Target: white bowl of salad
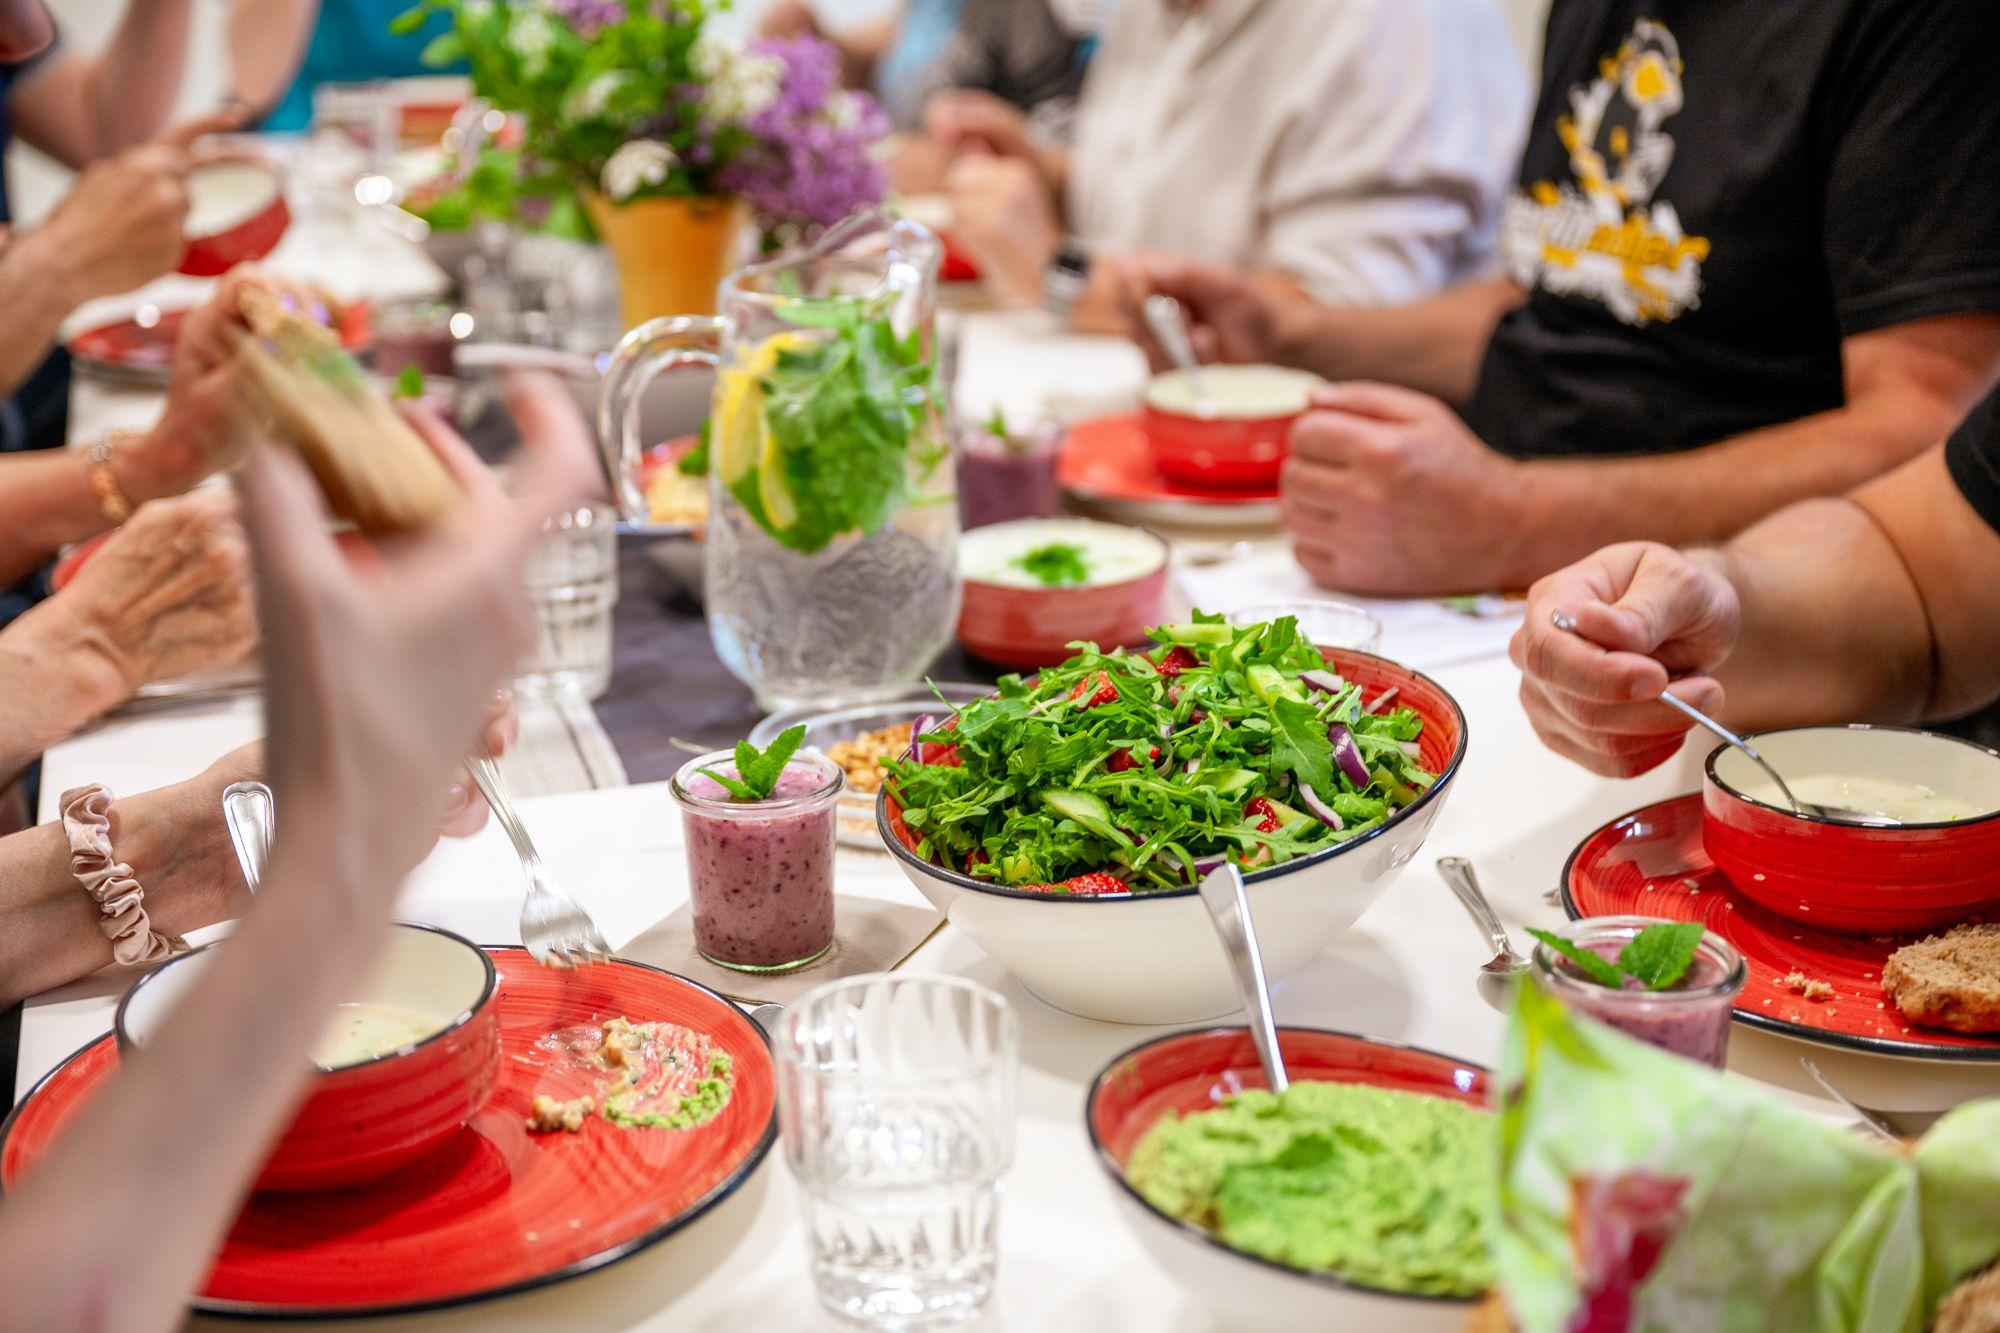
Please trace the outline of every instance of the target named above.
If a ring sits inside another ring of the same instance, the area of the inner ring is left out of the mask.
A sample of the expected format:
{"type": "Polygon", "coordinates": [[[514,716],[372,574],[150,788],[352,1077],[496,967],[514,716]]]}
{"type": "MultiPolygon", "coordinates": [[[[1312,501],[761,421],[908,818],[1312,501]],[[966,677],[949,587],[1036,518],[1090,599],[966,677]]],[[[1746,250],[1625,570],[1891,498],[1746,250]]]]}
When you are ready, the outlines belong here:
{"type": "Polygon", "coordinates": [[[1268,975],[1275,982],[1313,957],[1370,907],[1420,849],[1464,756],[1467,723],[1457,703],[1430,678],[1369,653],[1320,649],[1302,639],[1292,618],[1234,627],[1198,613],[1191,622],[1155,628],[1149,648],[1080,653],[1032,678],[1003,677],[999,693],[918,722],[910,753],[892,766],[876,808],[882,840],[912,883],[955,924],[1048,1004],[1088,1018],[1144,1024],[1191,1023],[1236,1010],[1231,975],[1193,882],[1226,857],[1243,867],[1268,975]]]}

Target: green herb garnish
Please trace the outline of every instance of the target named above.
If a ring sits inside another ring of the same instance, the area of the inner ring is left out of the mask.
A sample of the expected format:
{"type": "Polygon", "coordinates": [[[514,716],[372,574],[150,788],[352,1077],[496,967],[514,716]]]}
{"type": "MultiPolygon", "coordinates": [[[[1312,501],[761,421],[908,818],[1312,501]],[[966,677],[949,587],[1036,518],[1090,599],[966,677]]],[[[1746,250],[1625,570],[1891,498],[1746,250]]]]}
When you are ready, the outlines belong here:
{"type": "Polygon", "coordinates": [[[805,737],[806,727],[801,724],[787,729],[774,739],[768,748],[760,751],[747,740],[739,741],[735,749],[736,776],[732,777],[713,767],[698,770],[720,785],[739,801],[761,801],[769,798],[787,764],[805,737]]]}
{"type": "Polygon", "coordinates": [[[1303,685],[1300,673],[1327,669],[1319,650],[1299,636],[1294,619],[1237,627],[1198,612],[1193,621],[1152,630],[1155,647],[1139,652],[1073,643],[1077,655],[1029,680],[1005,676],[996,695],[966,705],[928,737],[952,745],[957,765],[891,761],[888,785],[924,858],[982,880],[1007,885],[1047,885],[1093,871],[1109,872],[1138,892],[1190,885],[1198,861],[1224,856],[1250,869],[1292,861],[1370,832],[1436,782],[1404,746],[1422,734],[1422,718],[1409,707],[1368,713],[1362,689],[1352,683],[1328,694],[1303,685]],[[1328,731],[1336,721],[1349,727],[1367,765],[1369,782],[1358,787],[1332,763],[1328,731]],[[1304,788],[1339,817],[1339,829],[1309,814],[1304,788]]]}
{"type": "Polygon", "coordinates": [[[1578,966],[1591,979],[1610,988],[1622,989],[1627,978],[1638,981],[1644,988],[1656,991],[1670,989],[1686,976],[1705,930],[1699,923],[1663,923],[1645,927],[1624,946],[1616,960],[1612,962],[1564,937],[1547,931],[1529,928],[1529,934],[1578,966]]]}
{"type": "Polygon", "coordinates": [[[1009,438],[1008,423],[1002,407],[996,404],[985,424],[985,431],[1004,442],[1009,438]]]}
{"type": "Polygon", "coordinates": [[[424,391],[424,376],[421,368],[414,364],[406,364],[398,374],[392,392],[392,397],[404,399],[420,399],[424,391]]]}
{"type": "Polygon", "coordinates": [[[1033,549],[1011,562],[1047,586],[1075,585],[1087,583],[1090,573],[1084,548],[1072,543],[1050,543],[1033,549]]]}
{"type": "Polygon", "coordinates": [[[677,460],[676,467],[680,474],[693,477],[705,477],[710,469],[712,421],[705,419],[698,430],[696,445],[677,460]]]}

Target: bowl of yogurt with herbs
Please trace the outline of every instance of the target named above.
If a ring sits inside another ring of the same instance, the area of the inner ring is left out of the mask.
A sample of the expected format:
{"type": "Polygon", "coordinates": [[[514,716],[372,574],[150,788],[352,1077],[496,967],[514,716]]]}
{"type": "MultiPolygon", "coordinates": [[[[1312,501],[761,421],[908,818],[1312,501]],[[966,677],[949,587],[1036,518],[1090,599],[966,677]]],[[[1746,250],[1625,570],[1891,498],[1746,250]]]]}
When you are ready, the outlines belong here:
{"type": "Polygon", "coordinates": [[[1088,641],[1104,648],[1144,644],[1148,627],[1167,619],[1168,551],[1165,541],[1148,531],[1080,518],[1017,520],[974,529],[961,537],[959,557],[964,593],[958,628],[959,639],[970,652],[1002,666],[1034,670],[1069,658],[1071,642],[1088,641]]]}

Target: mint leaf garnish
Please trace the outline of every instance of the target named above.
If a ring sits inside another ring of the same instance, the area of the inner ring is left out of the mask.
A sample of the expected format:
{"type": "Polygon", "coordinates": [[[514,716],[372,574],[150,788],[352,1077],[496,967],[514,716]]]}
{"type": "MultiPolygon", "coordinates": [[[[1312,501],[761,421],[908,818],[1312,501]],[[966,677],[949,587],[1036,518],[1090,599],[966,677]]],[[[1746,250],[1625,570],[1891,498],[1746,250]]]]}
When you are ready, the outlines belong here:
{"type": "Polygon", "coordinates": [[[1594,981],[1611,988],[1623,989],[1624,974],[1619,966],[1559,935],[1530,927],[1529,934],[1575,964],[1594,981]]]}
{"type": "Polygon", "coordinates": [[[738,800],[759,801],[770,797],[787,764],[804,739],[807,728],[802,724],[789,728],[773,740],[769,747],[760,751],[747,740],[739,741],[735,749],[737,776],[732,778],[712,767],[700,770],[702,774],[714,780],[738,800]]]}
{"type": "Polygon", "coordinates": [[[1070,543],[1051,543],[1032,549],[1012,562],[1046,586],[1078,585],[1088,582],[1090,572],[1083,547],[1070,543]]]}
{"type": "Polygon", "coordinates": [[[424,376],[420,367],[414,364],[406,364],[399,373],[393,391],[393,396],[398,398],[417,399],[422,397],[424,390],[424,376]]]}
{"type": "Polygon", "coordinates": [[[1702,924],[1691,922],[1657,924],[1646,927],[1625,946],[1618,958],[1619,966],[1650,990],[1663,990],[1671,988],[1683,979],[1691,965],[1704,932],[1702,924]]]}

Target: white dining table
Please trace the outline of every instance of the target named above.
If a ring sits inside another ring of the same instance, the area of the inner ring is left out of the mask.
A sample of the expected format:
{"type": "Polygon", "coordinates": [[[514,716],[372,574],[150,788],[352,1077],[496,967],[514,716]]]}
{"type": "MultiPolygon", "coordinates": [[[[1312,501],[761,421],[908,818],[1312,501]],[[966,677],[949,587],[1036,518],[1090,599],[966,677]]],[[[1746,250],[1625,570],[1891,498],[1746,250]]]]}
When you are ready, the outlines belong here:
{"type": "MultiPolygon", "coordinates": [[[[1473,981],[1489,950],[1433,869],[1435,855],[1469,856],[1508,926],[1557,924],[1563,913],[1546,899],[1569,853],[1592,829],[1637,806],[1698,788],[1697,746],[1640,780],[1607,782],[1555,757],[1538,743],[1516,701],[1518,678],[1503,651],[1510,624],[1421,603],[1383,603],[1384,653],[1427,671],[1459,701],[1469,721],[1469,751],[1425,850],[1359,923],[1275,988],[1278,1021],[1382,1036],[1489,1065],[1500,1057],[1503,1019],[1480,1000],[1473,981]]],[[[997,1309],[985,1327],[1026,1333],[1207,1332],[1208,1319],[1133,1239],[1084,1132],[1081,1107],[1088,1082],[1112,1057],[1162,1030],[1092,1022],[1057,1011],[1028,993],[964,935],[947,925],[902,966],[972,978],[1005,995],[1021,1019],[1021,1077],[1015,1161],[1003,1184],[997,1309]]],[[[748,1184],[693,1226],[627,1260],[543,1290],[450,1312],[366,1322],[370,1329],[692,1330],[751,1333],[816,1327],[799,1202],[781,1151],[774,1150],[748,1184]]],[[[553,873],[594,915],[614,948],[674,911],[688,895],[679,827],[662,784],[648,784],[525,798],[519,806],[553,873]]],[[[256,698],[112,720],[46,755],[43,799],[84,780],[133,791],[183,777],[262,727],[256,698]]],[[[1062,390],[1101,400],[1109,378],[1139,373],[1130,348],[1059,334],[1030,314],[968,314],[961,393],[1020,405],[1062,390]]],[[[495,944],[517,943],[521,872],[498,829],[441,844],[409,878],[399,912],[495,944]]],[[[132,975],[108,972],[30,1000],[22,1022],[17,1094],[110,1027],[112,1009],[132,975]]],[[[1181,571],[1182,594],[1214,609],[1290,594],[1305,584],[1281,546],[1264,545],[1181,571]]],[[[1739,1027],[1732,1042],[1732,1069],[1815,1111],[1846,1119],[1797,1069],[1797,1044],[1739,1027]]],[[[885,853],[842,849],[836,870],[841,893],[922,904],[885,853]]],[[[77,429],[87,432],[94,412],[86,394],[77,429]]]]}

